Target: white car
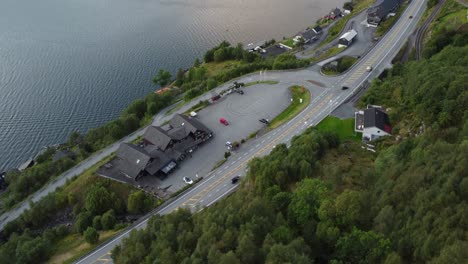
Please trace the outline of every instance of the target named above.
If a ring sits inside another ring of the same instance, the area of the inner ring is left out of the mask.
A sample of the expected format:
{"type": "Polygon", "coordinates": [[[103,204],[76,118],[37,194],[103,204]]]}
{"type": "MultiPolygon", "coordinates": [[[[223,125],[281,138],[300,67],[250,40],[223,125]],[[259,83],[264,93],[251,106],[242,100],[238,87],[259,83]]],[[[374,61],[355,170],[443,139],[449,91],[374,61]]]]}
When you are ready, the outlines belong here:
{"type": "Polygon", "coordinates": [[[366,69],[367,73],[368,72],[372,71],[372,66],[367,66],[366,69]]]}
{"type": "Polygon", "coordinates": [[[197,113],[193,111],[190,113],[191,118],[192,117],[196,117],[197,115],[197,113]]]}
{"type": "Polygon", "coordinates": [[[193,180],[187,177],[183,177],[183,181],[187,184],[193,184],[193,180]]]}

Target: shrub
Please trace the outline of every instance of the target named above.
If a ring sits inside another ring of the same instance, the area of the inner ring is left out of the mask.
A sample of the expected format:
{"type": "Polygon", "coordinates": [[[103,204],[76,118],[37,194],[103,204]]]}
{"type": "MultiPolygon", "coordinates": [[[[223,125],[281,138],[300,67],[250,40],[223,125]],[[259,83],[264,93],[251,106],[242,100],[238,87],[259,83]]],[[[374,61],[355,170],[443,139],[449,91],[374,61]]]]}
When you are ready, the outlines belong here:
{"type": "Polygon", "coordinates": [[[88,227],[84,233],[84,238],[87,243],[92,244],[96,244],[99,240],[99,235],[95,228],[91,227],[88,227]]]}
{"type": "Polygon", "coordinates": [[[103,230],[108,230],[114,228],[116,221],[114,210],[111,209],[102,215],[101,222],[101,223],[103,230]]]}

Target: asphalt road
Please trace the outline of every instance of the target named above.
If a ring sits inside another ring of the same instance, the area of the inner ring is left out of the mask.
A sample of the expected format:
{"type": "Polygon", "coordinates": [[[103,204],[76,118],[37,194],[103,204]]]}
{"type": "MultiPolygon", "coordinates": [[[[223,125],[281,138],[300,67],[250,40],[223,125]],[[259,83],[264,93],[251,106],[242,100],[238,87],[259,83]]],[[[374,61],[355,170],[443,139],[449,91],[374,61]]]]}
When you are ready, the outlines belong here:
{"type": "MultiPolygon", "coordinates": [[[[315,125],[325,118],[328,114],[353,95],[364,82],[378,76],[385,68],[389,67],[392,59],[398,52],[421,18],[426,6],[426,1],[412,1],[395,25],[366,56],[365,56],[347,73],[337,78],[331,78],[324,82],[327,88],[313,99],[310,105],[302,112],[286,124],[248,143],[235,158],[206,177],[201,183],[161,209],[153,213],[164,215],[182,207],[189,208],[195,212],[211,205],[235,190],[236,186],[229,182],[232,177],[238,175],[244,176],[248,161],[255,157],[267,155],[277,144],[289,142],[293,136],[302,133],[307,127],[315,125]],[[343,84],[352,88],[345,91],[340,90],[343,84]],[[365,70],[368,66],[374,67],[370,73],[365,70]],[[411,14],[414,19],[408,19],[411,14]]],[[[111,240],[81,259],[76,263],[107,263],[111,261],[110,251],[135,229],[145,228],[150,215],[147,216],[129,229],[111,240]]],[[[300,71],[287,73],[283,72],[270,73],[269,79],[284,78],[293,78],[297,84],[304,84],[309,80],[315,80],[312,68],[300,71]]],[[[242,79],[246,81],[254,76],[250,76],[242,79]]]]}

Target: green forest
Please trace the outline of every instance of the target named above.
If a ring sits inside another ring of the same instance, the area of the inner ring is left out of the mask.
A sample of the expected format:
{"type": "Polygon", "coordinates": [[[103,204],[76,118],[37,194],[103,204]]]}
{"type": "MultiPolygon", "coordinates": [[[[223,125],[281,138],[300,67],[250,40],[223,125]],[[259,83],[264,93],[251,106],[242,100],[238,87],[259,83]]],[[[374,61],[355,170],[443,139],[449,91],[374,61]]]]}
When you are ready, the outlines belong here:
{"type": "Polygon", "coordinates": [[[453,37],[451,42],[437,52],[423,60],[395,66],[384,80],[376,80],[362,99],[361,104],[371,103],[380,104],[387,108],[394,128],[391,136],[377,141],[377,153],[367,152],[357,143],[350,141],[340,142],[337,135],[312,129],[294,138],[290,147],[279,145],[266,157],[256,158],[250,162],[248,174],[236,193],[195,215],[181,209],[167,216],[154,216],[145,230],[133,231],[123,244],[114,249],[112,256],[116,263],[244,263],[465,263],[468,258],[468,176],[468,86],[468,47],[461,37],[453,37]]]}

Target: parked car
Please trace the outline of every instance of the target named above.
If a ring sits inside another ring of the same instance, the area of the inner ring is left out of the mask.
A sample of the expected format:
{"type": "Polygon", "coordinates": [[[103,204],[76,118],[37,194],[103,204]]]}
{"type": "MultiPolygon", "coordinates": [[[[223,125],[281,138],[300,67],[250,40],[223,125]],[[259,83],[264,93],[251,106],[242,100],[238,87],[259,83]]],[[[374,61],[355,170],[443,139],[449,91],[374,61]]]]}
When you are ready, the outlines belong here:
{"type": "Polygon", "coordinates": [[[237,94],[238,93],[242,95],[244,94],[244,91],[242,90],[237,90],[237,94]]]}
{"type": "Polygon", "coordinates": [[[187,177],[183,177],[183,181],[187,184],[193,184],[193,180],[187,177]]]}
{"type": "Polygon", "coordinates": [[[197,113],[193,111],[190,113],[191,118],[192,117],[196,117],[197,115],[197,113]]]}
{"type": "Polygon", "coordinates": [[[345,90],[349,89],[349,87],[348,86],[344,86],[340,89],[345,90]]]}
{"type": "Polygon", "coordinates": [[[227,120],[223,118],[220,118],[219,122],[222,124],[224,124],[226,126],[230,125],[229,124],[227,120]]]}
{"type": "Polygon", "coordinates": [[[269,120],[267,119],[261,118],[263,119],[258,120],[261,122],[265,124],[269,124],[269,120]]]}
{"type": "Polygon", "coordinates": [[[212,97],[211,100],[214,101],[215,101],[221,98],[221,96],[220,95],[216,95],[212,97]]]}
{"type": "Polygon", "coordinates": [[[235,184],[240,180],[240,176],[238,176],[240,175],[236,176],[231,179],[231,183],[234,184],[235,184]]]}

